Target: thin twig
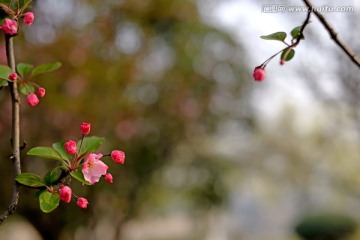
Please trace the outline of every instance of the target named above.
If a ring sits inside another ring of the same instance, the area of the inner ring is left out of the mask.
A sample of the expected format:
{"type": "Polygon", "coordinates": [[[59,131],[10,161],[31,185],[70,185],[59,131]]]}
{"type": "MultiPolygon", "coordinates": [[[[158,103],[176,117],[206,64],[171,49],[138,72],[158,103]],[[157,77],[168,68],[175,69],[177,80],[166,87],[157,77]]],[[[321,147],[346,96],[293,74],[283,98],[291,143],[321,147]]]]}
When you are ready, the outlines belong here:
{"type": "MultiPolygon", "coordinates": [[[[20,108],[20,101],[19,97],[18,88],[16,81],[12,81],[14,82],[9,82],[9,88],[11,96],[12,106],[12,121],[11,140],[12,154],[10,158],[13,162],[14,173],[15,177],[21,173],[20,156],[20,114],[19,116],[20,108]]],[[[16,209],[18,203],[19,197],[19,187],[18,183],[14,180],[13,190],[11,199],[8,208],[0,216],[0,225],[9,215],[13,214],[16,209]]],[[[13,38],[9,35],[5,35],[6,51],[8,65],[15,73],[15,61],[13,43],[13,38]]]]}
{"type": "Polygon", "coordinates": [[[314,11],[314,7],[310,0],[303,0],[303,1],[309,9],[309,11],[313,12],[328,32],[330,36],[334,41],[344,52],[350,59],[353,63],[359,67],[360,67],[360,61],[359,57],[355,54],[353,50],[347,46],[344,42],[340,40],[337,33],[331,25],[325,18],[322,14],[317,11],[314,11]]]}

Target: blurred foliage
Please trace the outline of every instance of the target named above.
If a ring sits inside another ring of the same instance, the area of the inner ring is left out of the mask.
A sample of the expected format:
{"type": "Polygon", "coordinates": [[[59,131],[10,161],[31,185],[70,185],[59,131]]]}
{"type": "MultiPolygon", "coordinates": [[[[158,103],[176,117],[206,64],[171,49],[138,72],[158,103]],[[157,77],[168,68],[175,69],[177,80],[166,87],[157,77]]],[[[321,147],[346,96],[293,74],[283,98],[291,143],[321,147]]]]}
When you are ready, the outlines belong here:
{"type": "MultiPolygon", "coordinates": [[[[124,167],[108,162],[115,184],[100,183],[92,187],[84,187],[73,183],[74,192],[89,198],[89,209],[85,211],[77,207],[75,203],[63,204],[51,214],[42,214],[32,191],[23,187],[18,212],[33,223],[45,239],[73,239],[78,228],[88,229],[89,237],[94,227],[103,219],[109,219],[116,228],[116,235],[120,235],[122,224],[143,213],[160,211],[169,206],[168,201],[173,197],[168,191],[172,192],[182,200],[171,207],[194,206],[187,209],[206,210],[224,203],[227,192],[222,176],[230,167],[219,157],[209,154],[211,146],[204,147],[204,142],[218,131],[219,124],[233,114],[233,108],[243,109],[233,117],[248,124],[252,118],[246,110],[248,103],[245,96],[249,94],[247,82],[248,75],[242,50],[229,35],[205,24],[202,20],[196,2],[188,0],[169,1],[165,0],[83,1],[43,1],[37,0],[33,9],[36,15],[36,20],[32,27],[21,26],[25,32],[15,39],[17,62],[26,62],[36,65],[57,60],[63,62],[63,67],[54,73],[37,77],[36,82],[47,89],[47,95],[35,109],[22,104],[22,138],[28,145],[28,149],[35,146],[48,146],[53,142],[77,138],[81,121],[92,122],[92,134],[106,138],[102,153],[119,148],[128,154],[124,167]],[[237,105],[229,107],[228,99],[237,99],[237,105]],[[164,168],[171,165],[176,167],[164,168]],[[172,168],[175,174],[170,173],[172,168]]],[[[0,120],[1,156],[9,155],[10,104],[7,90],[3,88],[0,92],[0,103],[3,109],[0,120]]],[[[32,171],[42,174],[54,163],[23,155],[23,172],[32,171]]],[[[0,205],[3,210],[8,201],[12,179],[3,179],[0,191],[7,194],[0,201],[0,205]]],[[[12,170],[9,163],[4,156],[0,170],[2,177],[12,170]]]]}
{"type": "Polygon", "coordinates": [[[300,236],[305,240],[315,240],[319,239],[328,240],[337,240],[344,239],[348,237],[356,231],[357,225],[356,221],[350,217],[345,215],[335,214],[319,214],[314,216],[306,217],[300,221],[296,227],[295,230],[299,236],[300,236]]]}

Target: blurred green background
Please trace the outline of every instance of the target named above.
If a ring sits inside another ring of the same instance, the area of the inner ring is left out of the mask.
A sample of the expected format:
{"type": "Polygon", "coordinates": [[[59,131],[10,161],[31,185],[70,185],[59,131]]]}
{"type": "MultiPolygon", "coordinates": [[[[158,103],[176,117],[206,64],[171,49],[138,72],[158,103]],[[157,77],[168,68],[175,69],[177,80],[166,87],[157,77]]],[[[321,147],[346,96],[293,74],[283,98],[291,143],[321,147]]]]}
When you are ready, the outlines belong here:
{"type": "MultiPolygon", "coordinates": [[[[22,102],[22,139],[27,142],[27,149],[37,146],[48,146],[57,141],[78,138],[80,122],[92,122],[92,134],[107,138],[100,151],[105,153],[115,149],[126,151],[126,163],[122,166],[107,161],[115,181],[111,185],[103,181],[91,187],[84,187],[74,181],[71,185],[75,194],[88,198],[90,204],[87,210],[80,209],[74,202],[61,204],[53,213],[45,214],[40,211],[32,190],[23,188],[16,216],[11,216],[0,229],[1,236],[27,229],[25,222],[30,223],[43,239],[76,240],[108,239],[143,240],[207,239],[211,240],[234,239],[298,239],[294,229],[296,224],[302,217],[312,213],[327,211],[343,213],[359,220],[360,214],[353,211],[359,207],[359,136],[356,128],[359,103],[358,73],[338,51],[333,53],[345,63],[338,63],[338,89],[343,94],[327,96],[322,90],[322,86],[311,80],[319,75],[312,70],[300,72],[310,92],[314,93],[311,99],[314,112],[299,112],[288,102],[284,102],[274,121],[263,118],[258,105],[272,106],[271,99],[262,99],[262,92],[270,86],[257,84],[252,81],[253,66],[248,48],[232,35],[208,21],[207,8],[213,1],[167,0],[106,0],[102,1],[80,0],[37,0],[34,5],[35,23],[30,27],[21,25],[21,33],[15,40],[16,62],[27,62],[36,65],[57,60],[63,62],[63,67],[53,73],[41,76],[35,81],[47,89],[47,95],[36,108],[31,108],[22,102]],[[309,125],[299,123],[306,115],[309,125]]],[[[0,207],[5,209],[9,201],[12,186],[11,165],[7,159],[9,154],[10,104],[7,88],[0,91],[0,132],[1,162],[0,207]]],[[[27,157],[24,150],[22,161],[23,171],[43,174],[56,163],[48,160],[27,157]]],[[[299,68],[315,67],[313,63],[298,62],[299,68]]]]}

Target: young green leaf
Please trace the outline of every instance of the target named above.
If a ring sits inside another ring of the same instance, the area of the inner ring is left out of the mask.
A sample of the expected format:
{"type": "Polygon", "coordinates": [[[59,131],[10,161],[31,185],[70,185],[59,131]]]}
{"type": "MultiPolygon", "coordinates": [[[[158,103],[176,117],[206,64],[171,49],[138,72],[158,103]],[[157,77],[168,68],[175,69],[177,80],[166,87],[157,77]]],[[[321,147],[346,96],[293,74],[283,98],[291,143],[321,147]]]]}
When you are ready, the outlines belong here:
{"type": "Polygon", "coordinates": [[[64,145],[65,142],[63,141],[55,143],[52,146],[61,156],[62,159],[70,161],[69,155],[66,151],[64,145]]]}
{"type": "Polygon", "coordinates": [[[45,190],[41,192],[39,196],[39,200],[40,208],[43,212],[48,213],[52,211],[58,207],[60,199],[59,195],[56,193],[51,193],[45,190]]]}
{"type": "Polygon", "coordinates": [[[31,187],[37,188],[38,187],[42,187],[46,186],[46,185],[42,178],[39,176],[35,174],[31,173],[22,173],[18,175],[17,175],[15,179],[17,182],[21,184],[26,186],[31,187]]]}
{"type": "Polygon", "coordinates": [[[91,185],[90,183],[85,180],[83,175],[81,171],[79,169],[78,171],[74,171],[70,173],[71,176],[82,183],[87,185],[91,185]]]}
{"type": "Polygon", "coordinates": [[[284,59],[285,61],[289,61],[294,57],[295,53],[294,49],[290,49],[290,51],[288,47],[287,49],[284,50],[281,55],[280,58],[282,60],[284,59]],[[285,58],[285,54],[287,54],[286,56],[285,58]]]}
{"type": "Polygon", "coordinates": [[[0,87],[4,86],[8,86],[8,81],[4,80],[5,79],[0,79],[0,87]]]}
{"type": "Polygon", "coordinates": [[[35,92],[35,88],[32,84],[28,83],[26,83],[20,82],[19,87],[20,92],[24,95],[26,96],[30,94],[30,93],[34,93],[35,92]]]}
{"type": "Polygon", "coordinates": [[[8,78],[9,76],[12,72],[11,68],[8,68],[10,67],[4,65],[0,65],[0,79],[4,79],[6,80],[10,79],[8,78]]]}
{"type": "Polygon", "coordinates": [[[284,32],[277,32],[269,35],[259,36],[263,39],[268,40],[277,40],[283,42],[284,42],[284,41],[286,38],[287,34],[284,32]]]}
{"type": "Polygon", "coordinates": [[[63,162],[63,160],[59,152],[52,148],[48,147],[37,147],[30,149],[27,153],[27,155],[36,156],[44,158],[52,159],[57,160],[63,162]]]}
{"type": "Polygon", "coordinates": [[[22,76],[25,77],[30,73],[33,68],[33,65],[24,63],[19,63],[16,68],[18,73],[22,76]]]}
{"type": "MultiPolygon", "coordinates": [[[[297,26],[299,27],[294,27],[296,28],[292,29],[291,34],[293,38],[294,39],[295,39],[299,36],[301,28],[301,26],[297,26]]],[[[301,39],[305,39],[303,35],[301,38],[301,39]]]]}
{"type": "MultiPolygon", "coordinates": [[[[100,147],[104,140],[104,138],[96,137],[97,136],[92,136],[90,137],[85,137],[83,140],[83,141],[79,155],[81,155],[87,152],[88,153],[92,152],[96,150],[100,147]]],[[[77,142],[77,148],[79,151],[81,140],[77,142]]]]}
{"type": "Polygon", "coordinates": [[[53,71],[61,67],[61,63],[59,62],[55,62],[53,63],[49,63],[40,65],[34,68],[31,74],[31,76],[35,76],[40,74],[53,71]]]}
{"type": "Polygon", "coordinates": [[[45,175],[44,180],[47,185],[51,185],[57,182],[58,181],[61,174],[61,171],[59,166],[57,167],[56,167],[50,171],[45,175]]]}

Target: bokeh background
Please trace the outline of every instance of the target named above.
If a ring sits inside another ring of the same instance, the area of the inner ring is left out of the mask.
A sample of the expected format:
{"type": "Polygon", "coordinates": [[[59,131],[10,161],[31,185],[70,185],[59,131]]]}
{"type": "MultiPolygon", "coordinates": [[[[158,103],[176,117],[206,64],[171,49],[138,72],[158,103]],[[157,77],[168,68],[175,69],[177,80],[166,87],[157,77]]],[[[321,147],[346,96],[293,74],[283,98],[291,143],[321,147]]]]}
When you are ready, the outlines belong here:
{"type": "MultiPolygon", "coordinates": [[[[282,4],[288,6],[303,6],[301,0],[148,0],[77,0],[36,0],[33,9],[36,19],[32,27],[21,25],[21,33],[15,40],[16,62],[27,62],[36,65],[57,60],[63,62],[63,67],[55,72],[37,77],[36,82],[47,89],[47,95],[36,108],[30,108],[22,101],[22,139],[27,142],[27,149],[37,146],[48,146],[57,141],[78,138],[80,122],[92,122],[92,135],[105,137],[106,141],[99,151],[108,152],[113,149],[126,151],[126,163],[123,167],[107,161],[115,182],[110,185],[104,181],[91,187],[84,187],[74,182],[71,186],[76,194],[88,198],[90,203],[88,210],[79,209],[73,201],[69,204],[61,203],[59,208],[49,214],[41,213],[33,190],[22,188],[18,211],[0,227],[0,239],[32,239],[87,240],[110,239],[139,240],[225,240],[229,239],[261,240],[298,240],[294,228],[303,217],[322,212],[348,215],[356,221],[360,219],[360,178],[358,173],[360,169],[360,103],[359,69],[350,62],[331,40],[317,19],[313,18],[305,33],[306,39],[297,47],[295,58],[281,67],[276,58],[267,66],[267,78],[262,84],[252,81],[252,70],[284,46],[280,42],[263,41],[258,37],[278,31],[288,31],[302,24],[306,16],[304,12],[266,13],[261,11],[264,4],[282,4]]],[[[7,89],[1,89],[0,140],[1,209],[5,209],[9,201],[12,185],[10,155],[10,103],[7,89]]],[[[358,34],[360,4],[354,0],[332,1],[318,1],[313,4],[354,6],[354,12],[345,13],[331,12],[324,13],[342,37],[356,52],[360,53],[358,34]]],[[[50,160],[27,157],[25,149],[22,159],[23,171],[43,174],[56,163],[50,160]]],[[[359,239],[355,232],[351,239],[359,239]]]]}

